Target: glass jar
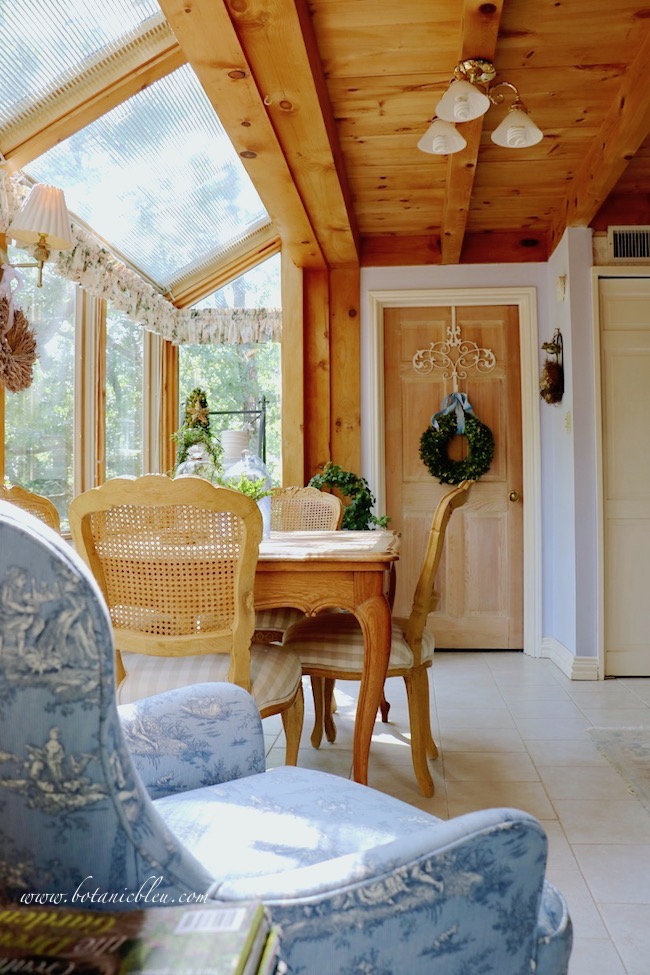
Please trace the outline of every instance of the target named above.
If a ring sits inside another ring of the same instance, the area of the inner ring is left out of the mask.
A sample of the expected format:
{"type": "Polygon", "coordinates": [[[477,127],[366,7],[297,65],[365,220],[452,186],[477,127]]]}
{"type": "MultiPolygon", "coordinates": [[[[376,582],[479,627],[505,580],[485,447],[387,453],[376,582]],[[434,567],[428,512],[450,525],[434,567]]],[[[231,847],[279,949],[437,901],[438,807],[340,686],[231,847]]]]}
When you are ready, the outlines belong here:
{"type": "Polygon", "coordinates": [[[255,499],[262,514],[263,528],[263,537],[268,538],[270,534],[271,514],[270,494],[271,488],[271,479],[267,468],[260,458],[246,448],[241,454],[241,460],[227,468],[223,476],[223,483],[227,486],[240,491],[255,499]]]}
{"type": "Polygon", "coordinates": [[[192,444],[188,449],[188,455],[185,461],[179,464],[174,476],[193,475],[203,477],[212,483],[216,483],[218,479],[218,473],[204,445],[200,443],[192,444]]]}

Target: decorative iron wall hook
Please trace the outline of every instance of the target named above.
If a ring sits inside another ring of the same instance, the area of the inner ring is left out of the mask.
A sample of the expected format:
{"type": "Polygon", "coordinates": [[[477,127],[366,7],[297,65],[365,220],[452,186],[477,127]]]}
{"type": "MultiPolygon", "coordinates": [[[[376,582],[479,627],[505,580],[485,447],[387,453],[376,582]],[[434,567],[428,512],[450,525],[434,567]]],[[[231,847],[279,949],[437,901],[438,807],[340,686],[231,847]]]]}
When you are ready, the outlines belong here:
{"type": "Polygon", "coordinates": [[[540,348],[554,358],[547,358],[544,364],[540,378],[540,394],[545,401],[551,404],[561,402],[564,391],[563,350],[563,340],[561,332],[558,327],[554,333],[551,341],[543,343],[540,348]]]}
{"type": "Polygon", "coordinates": [[[432,342],[428,349],[418,349],[412,357],[413,370],[420,375],[427,375],[436,369],[444,370],[443,378],[452,380],[453,393],[459,392],[459,380],[467,380],[467,369],[475,369],[480,373],[490,372],[496,365],[496,358],[492,350],[479,348],[476,342],[462,338],[460,325],[456,322],[456,308],[452,306],[452,322],[447,328],[447,337],[446,341],[432,342]]]}

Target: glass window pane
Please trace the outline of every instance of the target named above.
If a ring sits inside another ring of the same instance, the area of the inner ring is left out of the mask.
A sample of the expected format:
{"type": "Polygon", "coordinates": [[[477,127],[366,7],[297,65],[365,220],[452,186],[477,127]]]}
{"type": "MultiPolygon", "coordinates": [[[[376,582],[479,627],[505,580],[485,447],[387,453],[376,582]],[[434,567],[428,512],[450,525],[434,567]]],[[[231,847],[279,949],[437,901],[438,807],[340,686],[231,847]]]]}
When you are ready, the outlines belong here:
{"type": "Polygon", "coordinates": [[[68,528],[68,507],[73,495],[73,415],[75,336],[75,285],[51,272],[46,264],[44,268],[43,288],[36,288],[36,273],[25,272],[22,287],[15,300],[36,332],[38,357],[34,369],[34,380],[28,389],[17,393],[5,392],[6,448],[5,475],[8,481],[50,498],[58,508],[63,531],[68,528]]]}
{"type": "MultiPolygon", "coordinates": [[[[179,349],[179,416],[183,415],[184,403],[192,389],[198,386],[206,391],[210,411],[257,411],[264,396],[266,403],[266,463],[275,486],[281,484],[281,347],[279,343],[239,345],[181,345],[179,349]]],[[[262,263],[200,303],[195,307],[280,307],[280,259],[279,255],[262,263]]],[[[211,430],[217,437],[223,429],[242,429],[251,423],[251,417],[235,413],[229,416],[211,416],[211,430]]],[[[251,448],[259,454],[258,423],[252,422],[251,448]]]]}
{"type": "Polygon", "coordinates": [[[143,380],[144,358],[144,328],[110,306],[107,310],[106,383],[106,479],[122,475],[140,476],[143,472],[143,380]]]}
{"type": "Polygon", "coordinates": [[[63,188],[68,208],[162,288],[166,288],[201,265],[211,263],[228,248],[270,220],[248,175],[189,64],[184,66],[138,93],[25,167],[27,174],[37,180],[63,188]]]}
{"type": "Polygon", "coordinates": [[[281,308],[281,255],[277,254],[246,272],[212,294],[203,299],[194,306],[197,310],[221,307],[266,308],[281,308]]]}

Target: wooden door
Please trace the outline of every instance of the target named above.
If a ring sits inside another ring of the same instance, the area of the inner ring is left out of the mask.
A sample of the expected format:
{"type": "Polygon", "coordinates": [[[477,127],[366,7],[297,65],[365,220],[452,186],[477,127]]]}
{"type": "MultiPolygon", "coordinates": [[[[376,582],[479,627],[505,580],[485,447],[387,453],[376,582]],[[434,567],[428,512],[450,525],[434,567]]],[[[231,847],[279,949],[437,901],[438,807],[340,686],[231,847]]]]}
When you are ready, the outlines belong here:
{"type": "MultiPolygon", "coordinates": [[[[453,385],[442,369],[435,368],[427,375],[418,374],[413,367],[413,354],[435,343],[444,342],[460,328],[460,337],[494,353],[496,364],[490,372],[467,369],[467,378],[458,378],[459,391],[465,392],[478,418],[491,429],[495,439],[495,454],[490,470],[472,487],[467,504],[456,512],[450,522],[436,588],[441,596],[437,611],[428,620],[438,648],[459,649],[523,649],[523,519],[519,327],[517,306],[443,307],[384,309],[384,327],[386,510],[392,519],[390,527],[402,533],[395,605],[396,615],[408,615],[431,519],[438,501],[451,486],[440,484],[419,458],[420,437],[453,385]]],[[[449,456],[459,460],[468,445],[464,437],[457,437],[450,443],[449,456]]]]}
{"type": "Polygon", "coordinates": [[[650,280],[641,278],[600,280],[600,307],[602,408],[603,418],[604,578],[604,640],[606,676],[650,676],[650,601],[648,597],[648,580],[650,576],[650,456],[648,430],[650,411],[650,280]]]}

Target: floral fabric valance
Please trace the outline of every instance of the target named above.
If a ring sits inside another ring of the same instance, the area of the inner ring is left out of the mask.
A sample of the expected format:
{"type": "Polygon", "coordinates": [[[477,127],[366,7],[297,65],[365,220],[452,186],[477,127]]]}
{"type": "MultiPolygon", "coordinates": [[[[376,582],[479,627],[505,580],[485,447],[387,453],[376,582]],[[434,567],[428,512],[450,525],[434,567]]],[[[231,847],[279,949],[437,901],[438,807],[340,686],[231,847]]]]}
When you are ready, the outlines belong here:
{"type": "MultiPolygon", "coordinates": [[[[60,252],[53,266],[56,272],[79,285],[93,295],[110,301],[112,305],[148,330],[160,335],[175,344],[237,344],[281,341],[281,309],[256,308],[178,309],[139,276],[118,260],[88,232],[73,224],[72,229],[74,244],[72,249],[60,252]]],[[[5,233],[15,214],[19,209],[29,189],[0,173],[0,233],[5,233]]]]}

